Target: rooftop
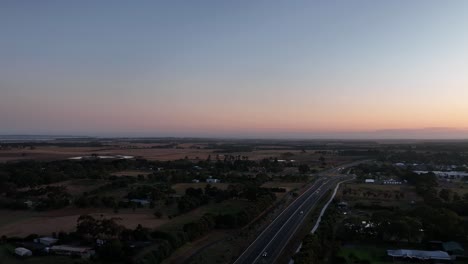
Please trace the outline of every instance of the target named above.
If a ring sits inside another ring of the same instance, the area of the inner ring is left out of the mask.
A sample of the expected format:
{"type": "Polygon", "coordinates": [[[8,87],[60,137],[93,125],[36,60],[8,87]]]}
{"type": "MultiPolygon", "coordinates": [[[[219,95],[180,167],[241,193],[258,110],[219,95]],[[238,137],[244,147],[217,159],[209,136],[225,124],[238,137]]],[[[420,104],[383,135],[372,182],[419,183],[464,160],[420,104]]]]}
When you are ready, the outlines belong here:
{"type": "Polygon", "coordinates": [[[397,250],[387,250],[387,254],[392,257],[411,258],[425,260],[451,260],[451,258],[447,252],[441,251],[431,251],[413,250],[403,249],[399,249],[397,250]]]}

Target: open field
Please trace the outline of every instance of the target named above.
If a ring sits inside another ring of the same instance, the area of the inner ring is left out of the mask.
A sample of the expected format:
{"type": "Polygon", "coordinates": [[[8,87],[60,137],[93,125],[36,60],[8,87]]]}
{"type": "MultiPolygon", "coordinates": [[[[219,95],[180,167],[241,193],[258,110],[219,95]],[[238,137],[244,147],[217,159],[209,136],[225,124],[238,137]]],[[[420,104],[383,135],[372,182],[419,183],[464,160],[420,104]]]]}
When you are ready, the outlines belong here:
{"type": "Polygon", "coordinates": [[[96,147],[74,146],[76,147],[66,146],[42,145],[32,147],[12,148],[0,148],[0,162],[20,160],[58,160],[81,156],[88,156],[95,155],[106,156],[119,155],[139,157],[151,160],[159,160],[163,161],[181,159],[187,158],[191,160],[206,160],[210,154],[213,160],[217,155],[247,156],[252,160],[258,160],[275,157],[279,159],[290,160],[318,165],[318,159],[322,156],[324,156],[326,164],[339,164],[349,161],[351,157],[334,155],[324,155],[313,151],[305,152],[282,145],[277,146],[273,145],[264,147],[252,151],[228,152],[225,153],[221,150],[213,148],[203,148],[207,146],[203,144],[184,143],[179,144],[175,147],[160,143],[138,143],[115,142],[96,147]]]}
{"type": "Polygon", "coordinates": [[[45,212],[23,211],[18,211],[0,210],[2,217],[0,221],[0,235],[24,237],[30,234],[46,235],[50,235],[54,232],[64,231],[68,232],[73,231],[76,227],[77,220],[80,215],[88,214],[96,218],[104,217],[109,218],[113,217],[122,219],[118,222],[128,228],[134,229],[138,224],[151,228],[157,227],[168,222],[168,218],[156,219],[153,214],[153,210],[145,209],[136,209],[134,213],[131,209],[122,209],[116,214],[110,209],[70,209],[54,210],[45,212]]]}
{"type": "Polygon", "coordinates": [[[212,150],[194,149],[176,149],[172,148],[166,149],[153,149],[149,148],[133,149],[123,149],[119,146],[91,147],[69,147],[47,146],[39,146],[32,149],[27,148],[19,149],[0,149],[0,162],[31,159],[40,160],[55,160],[66,159],[79,156],[90,156],[94,154],[103,156],[112,155],[123,155],[141,157],[150,160],[169,160],[182,159],[186,157],[190,159],[197,159],[195,158],[206,159],[212,152],[212,150]]]}
{"type": "Polygon", "coordinates": [[[367,263],[376,264],[382,264],[393,263],[392,261],[387,259],[386,253],[387,247],[367,246],[346,246],[342,248],[338,254],[338,256],[342,257],[346,259],[347,263],[359,263],[357,261],[363,261],[367,260],[367,263]]]}
{"type": "Polygon", "coordinates": [[[78,217],[84,214],[88,214],[96,218],[102,217],[107,218],[115,217],[122,219],[118,222],[128,228],[135,228],[139,224],[149,228],[155,228],[163,226],[162,229],[170,227],[179,227],[184,224],[199,218],[206,213],[218,214],[232,212],[238,212],[248,204],[248,201],[238,200],[231,200],[218,203],[213,203],[200,207],[185,214],[175,217],[170,220],[166,217],[158,219],[153,215],[153,210],[149,209],[139,208],[134,211],[131,209],[120,209],[118,213],[114,213],[112,209],[98,209],[94,208],[82,209],[74,209],[70,208],[58,210],[53,210],[45,212],[0,210],[0,235],[24,237],[31,234],[50,235],[54,232],[64,231],[69,232],[75,229],[78,217]]]}
{"type": "Polygon", "coordinates": [[[185,194],[185,190],[189,188],[199,188],[204,189],[208,184],[212,186],[222,190],[226,190],[228,188],[229,184],[230,183],[210,183],[200,182],[198,183],[180,183],[172,185],[172,189],[174,189],[175,190],[177,194],[181,195],[185,194]]]}

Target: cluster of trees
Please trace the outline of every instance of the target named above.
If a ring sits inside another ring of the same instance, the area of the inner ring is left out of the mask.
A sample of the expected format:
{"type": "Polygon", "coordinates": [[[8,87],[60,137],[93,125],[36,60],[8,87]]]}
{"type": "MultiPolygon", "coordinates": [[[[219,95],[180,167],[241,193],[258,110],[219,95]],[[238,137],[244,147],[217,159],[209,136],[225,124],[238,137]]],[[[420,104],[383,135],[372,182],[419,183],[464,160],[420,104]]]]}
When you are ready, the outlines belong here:
{"type": "Polygon", "coordinates": [[[273,204],[276,199],[276,197],[273,193],[269,192],[261,191],[259,196],[256,197],[253,203],[250,203],[246,208],[241,211],[237,213],[229,213],[222,215],[217,215],[215,219],[216,227],[221,228],[235,228],[244,226],[249,223],[262,212],[273,204]]]}
{"type": "MultiPolygon", "coordinates": [[[[186,224],[182,228],[182,230],[165,232],[163,231],[155,231],[151,233],[152,237],[157,239],[157,246],[151,248],[151,250],[145,250],[134,262],[140,264],[159,263],[168,256],[176,249],[188,242],[199,238],[216,228],[236,228],[244,226],[250,222],[262,212],[273,204],[276,198],[274,194],[263,190],[259,196],[243,210],[237,213],[216,214],[204,214],[201,218],[186,224]]],[[[197,193],[201,195],[200,191],[196,189],[188,192],[192,194],[197,193]]]]}
{"type": "Polygon", "coordinates": [[[177,205],[180,213],[185,213],[198,207],[209,202],[209,200],[208,196],[204,195],[202,189],[196,189],[190,188],[186,190],[186,194],[179,199],[178,198],[177,205]]]}
{"type": "Polygon", "coordinates": [[[92,216],[88,215],[81,215],[77,221],[77,225],[76,232],[82,239],[87,240],[93,242],[97,239],[107,240],[112,239],[119,238],[121,234],[125,229],[125,228],[116,222],[121,219],[117,218],[101,218],[97,219],[92,216]]]}
{"type": "Polygon", "coordinates": [[[45,195],[45,196],[39,198],[34,206],[36,210],[58,209],[61,208],[65,207],[69,205],[72,198],[72,197],[67,191],[66,187],[62,186],[61,186],[50,189],[45,195]]]}
{"type": "Polygon", "coordinates": [[[183,226],[183,230],[187,235],[190,241],[192,241],[204,235],[214,229],[216,225],[214,216],[211,214],[206,214],[197,220],[186,224],[183,226]]]}
{"type": "Polygon", "coordinates": [[[444,241],[451,240],[464,240],[468,231],[468,222],[460,217],[452,211],[444,208],[434,208],[427,206],[422,206],[406,211],[380,211],[373,213],[370,218],[354,217],[346,219],[339,233],[339,238],[343,241],[348,241],[352,240],[359,241],[404,241],[416,243],[422,240],[440,240],[444,241]]]}
{"type": "Polygon", "coordinates": [[[149,185],[141,185],[131,189],[127,196],[128,199],[147,199],[155,201],[160,200],[166,199],[169,194],[174,194],[175,190],[171,189],[169,185],[165,184],[158,184],[153,186],[149,185]]]}
{"type": "Polygon", "coordinates": [[[449,189],[442,189],[439,191],[437,190],[438,184],[437,180],[437,176],[431,172],[424,174],[419,175],[411,172],[406,172],[403,178],[415,186],[417,192],[424,200],[425,204],[436,209],[440,208],[440,209],[444,208],[449,210],[461,216],[468,216],[468,195],[462,196],[455,192],[449,189]]]}
{"type": "Polygon", "coordinates": [[[34,208],[38,210],[54,209],[58,209],[66,206],[70,203],[72,196],[67,192],[67,188],[64,186],[45,186],[47,187],[33,188],[28,190],[22,191],[15,191],[7,193],[5,195],[0,201],[0,208],[15,209],[15,210],[26,209],[30,209],[29,205],[24,202],[31,201],[34,208]]]}
{"type": "Polygon", "coordinates": [[[403,198],[405,197],[405,193],[400,191],[394,190],[392,191],[382,190],[364,189],[356,188],[344,188],[342,192],[344,196],[355,196],[370,197],[382,199],[394,199],[398,200],[403,198]]]}
{"type": "Polygon", "coordinates": [[[25,161],[10,163],[6,163],[0,164],[0,194],[13,189],[25,187],[31,187],[59,182],[72,179],[81,179],[86,178],[97,179],[110,177],[110,173],[117,171],[130,169],[145,168],[156,166],[158,162],[151,162],[144,160],[82,160],[78,161],[66,160],[45,162],[37,161],[25,161]]]}
{"type": "Polygon", "coordinates": [[[260,166],[264,167],[267,172],[276,173],[282,172],[284,169],[286,164],[283,164],[279,162],[277,158],[271,159],[262,159],[260,162],[260,166]]]}
{"type": "MultiPolygon", "coordinates": [[[[461,169],[466,170],[462,166],[468,164],[468,157],[461,151],[450,150],[433,152],[418,152],[411,150],[407,151],[390,153],[389,152],[385,159],[394,163],[404,161],[410,164],[423,164],[427,165],[430,171],[434,166],[443,165],[457,165],[461,167],[461,169]]],[[[466,151],[466,146],[463,150],[466,151]]]]}
{"type": "Polygon", "coordinates": [[[87,195],[83,195],[77,198],[76,198],[74,202],[75,206],[80,207],[78,208],[97,207],[102,207],[113,208],[117,206],[118,206],[118,202],[113,196],[109,196],[87,195]]]}
{"type": "Polygon", "coordinates": [[[178,199],[177,203],[180,213],[184,213],[194,209],[211,201],[219,202],[233,198],[244,198],[253,201],[263,200],[265,196],[270,197],[274,196],[273,191],[286,191],[279,188],[274,190],[266,188],[260,188],[259,186],[263,181],[259,183],[254,180],[253,183],[247,184],[230,184],[227,189],[223,190],[209,184],[204,189],[198,188],[186,188],[185,195],[178,199]]]}

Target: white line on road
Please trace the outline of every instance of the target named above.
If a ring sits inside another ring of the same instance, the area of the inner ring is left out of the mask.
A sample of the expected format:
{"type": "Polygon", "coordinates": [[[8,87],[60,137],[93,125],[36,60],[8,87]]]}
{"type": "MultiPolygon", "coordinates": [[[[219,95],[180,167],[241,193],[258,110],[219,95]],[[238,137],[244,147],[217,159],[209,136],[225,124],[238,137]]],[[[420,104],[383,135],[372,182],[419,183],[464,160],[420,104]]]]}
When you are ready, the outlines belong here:
{"type": "Polygon", "coordinates": [[[279,219],[282,214],[286,212],[289,207],[293,206],[293,205],[298,199],[304,195],[311,189],[321,181],[323,179],[318,179],[317,181],[299,196],[275,218],[261,233],[249,246],[239,257],[234,263],[235,264],[239,261],[244,254],[244,253],[248,251],[262,235],[266,232],[268,228],[274,224],[277,219],[279,219]]]}
{"type": "MultiPolygon", "coordinates": [[[[276,233],[266,246],[262,249],[260,253],[255,259],[253,263],[257,262],[258,258],[260,258],[261,254],[265,251],[274,240],[287,224],[292,219],[295,217],[296,217],[297,213],[301,208],[308,200],[312,198],[315,193],[314,191],[312,194],[303,201],[303,203],[298,206],[298,207],[294,212],[281,227],[276,233]]],[[[320,188],[326,184],[327,184],[329,180],[327,180],[318,188],[320,188]]]]}
{"type": "MultiPolygon", "coordinates": [[[[346,180],[338,183],[330,199],[327,203],[322,210],[316,223],[310,233],[313,234],[318,228],[322,217],[329,205],[332,201],[334,198],[341,183],[342,183],[356,179],[355,178],[354,176],[352,179],[346,180]]],[[[296,252],[297,254],[300,250],[302,246],[302,241],[296,250],[296,252]]],[[[290,264],[294,264],[294,261],[291,257],[291,260],[287,263],[290,264]]]]}
{"type": "Polygon", "coordinates": [[[354,180],[355,177],[351,178],[353,179],[346,180],[338,183],[334,190],[334,191],[331,197],[327,203],[325,205],[321,211],[321,212],[315,225],[311,231],[310,233],[313,234],[318,228],[320,224],[321,220],[322,217],[329,205],[331,203],[335,196],[340,186],[340,184],[349,181],[354,180]]]}

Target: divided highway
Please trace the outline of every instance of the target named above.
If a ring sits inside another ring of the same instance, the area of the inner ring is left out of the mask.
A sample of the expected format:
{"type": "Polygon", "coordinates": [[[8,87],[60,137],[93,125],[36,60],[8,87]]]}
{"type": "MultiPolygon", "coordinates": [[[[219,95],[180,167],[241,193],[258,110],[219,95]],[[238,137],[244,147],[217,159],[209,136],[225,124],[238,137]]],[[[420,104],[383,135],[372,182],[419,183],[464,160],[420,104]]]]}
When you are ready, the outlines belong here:
{"type": "MultiPolygon", "coordinates": [[[[335,188],[338,182],[351,178],[351,176],[345,175],[332,177],[322,176],[302,194],[298,197],[274,220],[240,256],[234,263],[235,264],[268,263],[274,263],[281,253],[284,248],[300,226],[304,220],[306,216],[314,207],[322,197],[326,194],[328,190],[335,188]]],[[[320,175],[339,172],[345,168],[353,166],[359,163],[347,164],[345,167],[337,168],[320,173],[320,175]]]]}

